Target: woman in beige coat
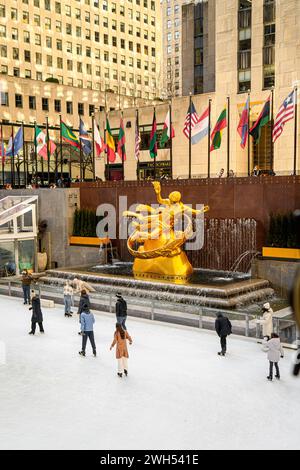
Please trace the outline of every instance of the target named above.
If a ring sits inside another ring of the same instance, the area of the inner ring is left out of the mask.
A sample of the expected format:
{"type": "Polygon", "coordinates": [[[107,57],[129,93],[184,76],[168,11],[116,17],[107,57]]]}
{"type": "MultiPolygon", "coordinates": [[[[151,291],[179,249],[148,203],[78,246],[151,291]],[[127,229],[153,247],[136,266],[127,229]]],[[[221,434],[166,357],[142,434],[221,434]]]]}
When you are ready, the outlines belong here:
{"type": "Polygon", "coordinates": [[[121,325],[117,323],[113,341],[111,345],[110,350],[116,345],[116,357],[118,361],[118,376],[122,379],[123,373],[128,376],[128,360],[129,356],[127,346],[127,339],[131,345],[133,341],[128,332],[123,329],[121,325]]]}

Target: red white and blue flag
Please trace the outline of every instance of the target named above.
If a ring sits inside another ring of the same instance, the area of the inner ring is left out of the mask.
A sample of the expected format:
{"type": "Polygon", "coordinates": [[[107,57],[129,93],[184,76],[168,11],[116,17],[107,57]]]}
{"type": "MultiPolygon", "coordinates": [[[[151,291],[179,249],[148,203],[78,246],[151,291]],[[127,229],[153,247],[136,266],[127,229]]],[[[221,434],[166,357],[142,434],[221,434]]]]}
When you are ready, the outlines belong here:
{"type": "Polygon", "coordinates": [[[295,114],[296,94],[296,90],[293,90],[284,101],[280,108],[275,120],[273,131],[273,143],[280,137],[283,132],[285,123],[294,118],[295,114]]]}
{"type": "Polygon", "coordinates": [[[79,137],[83,152],[87,155],[90,155],[92,152],[92,145],[91,138],[87,130],[86,129],[84,124],[81,118],[80,117],[79,136],[79,137]]]}
{"type": "Polygon", "coordinates": [[[192,102],[188,110],[183,131],[184,135],[189,139],[191,134],[191,143],[194,145],[201,141],[204,137],[208,135],[209,131],[208,127],[209,123],[209,108],[199,117],[196,111],[195,107],[192,102]]]}
{"type": "Polygon", "coordinates": [[[2,157],[2,162],[5,163],[5,147],[3,137],[3,130],[1,125],[0,130],[0,157],[2,157]]]}
{"type": "Polygon", "coordinates": [[[249,123],[250,103],[250,97],[248,97],[247,101],[243,110],[237,130],[241,138],[241,144],[242,149],[244,149],[246,145],[248,139],[249,127],[249,123]]]}

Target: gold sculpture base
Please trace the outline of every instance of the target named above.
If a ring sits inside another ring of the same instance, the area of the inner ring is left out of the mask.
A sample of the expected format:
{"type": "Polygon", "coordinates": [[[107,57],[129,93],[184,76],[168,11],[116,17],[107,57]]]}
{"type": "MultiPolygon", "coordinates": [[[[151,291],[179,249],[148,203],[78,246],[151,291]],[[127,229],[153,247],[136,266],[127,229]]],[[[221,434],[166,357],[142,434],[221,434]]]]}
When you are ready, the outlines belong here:
{"type": "Polygon", "coordinates": [[[154,259],[142,259],[136,258],[134,262],[133,268],[134,278],[142,280],[161,280],[180,284],[187,283],[193,272],[193,269],[185,253],[183,252],[173,257],[158,257],[154,259]]]}

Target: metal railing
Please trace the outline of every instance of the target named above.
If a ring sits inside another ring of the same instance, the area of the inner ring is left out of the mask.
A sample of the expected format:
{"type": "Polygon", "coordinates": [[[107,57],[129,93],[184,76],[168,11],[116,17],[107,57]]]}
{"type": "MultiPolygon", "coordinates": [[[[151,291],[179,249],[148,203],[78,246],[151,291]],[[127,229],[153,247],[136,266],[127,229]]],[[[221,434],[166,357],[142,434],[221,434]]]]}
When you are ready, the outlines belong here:
{"type": "MultiPolygon", "coordinates": [[[[262,339],[262,328],[257,322],[261,317],[253,313],[234,310],[230,310],[205,307],[198,305],[183,304],[177,303],[137,297],[130,295],[125,295],[128,311],[128,315],[133,317],[194,327],[207,330],[214,330],[216,317],[218,313],[222,313],[230,319],[233,329],[233,334],[250,338],[262,339]]],[[[296,346],[297,336],[297,331],[296,322],[292,319],[285,319],[277,318],[275,312],[274,319],[274,330],[280,337],[283,343],[296,346]]],[[[116,300],[115,293],[104,293],[90,293],[91,305],[92,309],[113,314],[115,311],[115,304],[116,300]]],[[[45,285],[37,282],[33,284],[32,289],[39,293],[39,296],[43,299],[53,300],[57,304],[63,304],[63,289],[53,285],[45,285]]],[[[14,279],[0,279],[0,294],[17,297],[22,297],[21,281],[14,279]]],[[[78,304],[79,295],[74,298],[76,304],[78,304]]]]}

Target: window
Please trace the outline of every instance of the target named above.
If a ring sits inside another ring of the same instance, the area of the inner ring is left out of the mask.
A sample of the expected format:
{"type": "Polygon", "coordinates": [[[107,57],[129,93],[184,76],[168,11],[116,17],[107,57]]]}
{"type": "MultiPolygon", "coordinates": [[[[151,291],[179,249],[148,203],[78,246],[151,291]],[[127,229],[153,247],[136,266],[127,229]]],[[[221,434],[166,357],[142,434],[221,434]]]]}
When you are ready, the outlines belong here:
{"type": "Polygon", "coordinates": [[[9,106],[9,97],[8,92],[1,92],[0,94],[1,106],[9,106]]]}
{"type": "Polygon", "coordinates": [[[42,110],[46,112],[50,111],[49,110],[49,99],[47,98],[42,98],[42,110]]]}
{"type": "Polygon", "coordinates": [[[276,31],[276,4],[275,0],[264,0],[264,34],[263,57],[263,88],[267,89],[275,86],[275,53],[276,31]]]}
{"type": "Polygon", "coordinates": [[[61,111],[61,100],[55,99],[54,102],[54,106],[55,112],[60,113],[61,111]]]}
{"type": "Polygon", "coordinates": [[[238,92],[244,93],[251,89],[251,38],[252,16],[252,2],[249,0],[239,0],[238,23],[238,92]]]}
{"type": "Polygon", "coordinates": [[[34,96],[30,96],[28,97],[29,99],[29,109],[34,110],[36,109],[36,97],[34,96]]]}
{"type": "Polygon", "coordinates": [[[84,104],[82,103],[78,103],[78,115],[84,115],[84,104]]]}
{"type": "Polygon", "coordinates": [[[72,116],[73,112],[73,103],[69,101],[67,101],[66,104],[66,110],[67,114],[71,114],[72,116]]]}
{"type": "Polygon", "coordinates": [[[23,108],[23,99],[21,94],[15,94],[15,107],[18,108],[23,108]]]}

